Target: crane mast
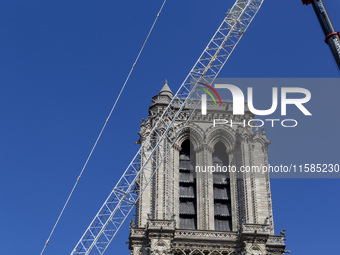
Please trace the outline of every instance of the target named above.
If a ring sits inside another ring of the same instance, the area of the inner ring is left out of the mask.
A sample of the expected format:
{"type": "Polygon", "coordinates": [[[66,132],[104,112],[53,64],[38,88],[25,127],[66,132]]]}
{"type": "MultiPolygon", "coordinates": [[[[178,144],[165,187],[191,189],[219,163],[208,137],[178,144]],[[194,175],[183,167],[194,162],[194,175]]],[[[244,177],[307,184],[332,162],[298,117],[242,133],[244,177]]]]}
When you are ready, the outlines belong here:
{"type": "Polygon", "coordinates": [[[71,255],[96,254],[103,254],[119,230],[141,195],[164,160],[173,145],[190,119],[191,116],[200,105],[200,101],[202,90],[196,89],[200,83],[212,84],[259,10],[264,0],[236,0],[235,4],[228,12],[219,28],[182,84],[173,98],[160,117],[151,124],[151,131],[141,144],[140,148],[132,160],[116,185],[71,253],[71,255]],[[162,154],[156,157],[158,151],[162,151],[162,154]]]}
{"type": "Polygon", "coordinates": [[[340,71],[340,39],[339,32],[336,32],[328,14],[326,9],[322,0],[302,0],[303,4],[307,5],[312,4],[312,5],[320,23],[322,28],[325,35],[326,36],[325,41],[329,46],[331,50],[340,71]]]}

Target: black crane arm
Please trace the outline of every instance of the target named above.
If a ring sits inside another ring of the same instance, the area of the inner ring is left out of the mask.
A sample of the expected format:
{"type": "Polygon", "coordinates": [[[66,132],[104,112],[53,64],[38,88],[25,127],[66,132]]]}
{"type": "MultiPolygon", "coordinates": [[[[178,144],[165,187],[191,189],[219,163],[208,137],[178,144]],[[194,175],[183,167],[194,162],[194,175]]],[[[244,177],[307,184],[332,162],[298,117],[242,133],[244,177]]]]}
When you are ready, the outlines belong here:
{"type": "Polygon", "coordinates": [[[307,5],[312,4],[315,12],[317,16],[325,35],[325,41],[329,46],[331,50],[340,71],[340,39],[339,32],[335,31],[334,27],[331,21],[324,4],[322,0],[302,0],[303,4],[307,5]]]}

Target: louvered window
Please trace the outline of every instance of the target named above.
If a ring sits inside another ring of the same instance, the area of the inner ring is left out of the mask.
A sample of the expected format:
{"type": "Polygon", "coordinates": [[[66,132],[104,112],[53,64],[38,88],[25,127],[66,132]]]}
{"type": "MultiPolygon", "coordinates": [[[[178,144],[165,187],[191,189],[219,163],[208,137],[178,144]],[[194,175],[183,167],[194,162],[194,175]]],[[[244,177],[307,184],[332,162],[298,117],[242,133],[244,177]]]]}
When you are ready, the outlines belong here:
{"type": "MultiPolygon", "coordinates": [[[[230,190],[230,182],[229,173],[225,172],[215,172],[213,175],[214,204],[215,230],[224,231],[231,231],[232,229],[231,207],[230,190]]],[[[214,151],[212,156],[213,158],[213,166],[219,166],[223,167],[224,166],[228,167],[229,163],[228,154],[227,156],[226,148],[223,143],[219,142],[214,146],[214,151]]]]}
{"type": "Polygon", "coordinates": [[[195,154],[192,150],[192,147],[189,140],[183,141],[182,147],[179,158],[180,159],[179,166],[179,200],[180,204],[179,209],[180,222],[179,227],[182,229],[197,229],[197,221],[196,198],[196,175],[194,171],[195,163],[196,163],[195,154]]]}

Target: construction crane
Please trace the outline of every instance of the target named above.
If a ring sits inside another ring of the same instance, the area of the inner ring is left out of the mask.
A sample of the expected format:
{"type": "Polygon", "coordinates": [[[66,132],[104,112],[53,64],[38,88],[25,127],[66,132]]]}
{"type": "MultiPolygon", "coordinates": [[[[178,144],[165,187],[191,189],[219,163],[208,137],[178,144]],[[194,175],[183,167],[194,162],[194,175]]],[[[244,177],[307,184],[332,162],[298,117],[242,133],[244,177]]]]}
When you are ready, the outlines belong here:
{"type": "MultiPolygon", "coordinates": [[[[195,90],[199,84],[212,84],[261,7],[264,0],[237,0],[228,13],[215,34],[159,119],[152,124],[152,131],[142,143],[138,151],[112,191],[71,253],[71,255],[104,254],[109,245],[117,233],[149,183],[166,157],[171,148],[195,111],[200,106],[201,90],[195,90]],[[181,119],[181,125],[174,124],[181,119]],[[155,157],[158,150],[158,158],[155,157]]],[[[326,42],[330,47],[340,70],[340,40],[339,33],[335,31],[325,8],[322,0],[301,0],[305,5],[312,4],[326,36],[326,42]]]]}
{"type": "Polygon", "coordinates": [[[103,254],[115,236],[163,161],[183,129],[187,124],[191,116],[200,105],[200,101],[202,90],[196,89],[201,83],[208,84],[212,84],[226,62],[256,15],[260,8],[264,0],[236,0],[235,4],[228,12],[222,23],[192,69],[159,119],[152,124],[152,130],[148,136],[142,143],[138,151],[132,160],[116,185],[83,235],[71,253],[72,255],[95,254],[103,254]],[[162,151],[161,156],[156,157],[156,151],[162,151]],[[182,124],[176,124],[179,120],[182,124]]]}
{"type": "Polygon", "coordinates": [[[336,32],[328,14],[324,4],[322,0],[302,0],[303,4],[307,5],[312,4],[315,12],[317,16],[322,28],[325,35],[326,36],[325,41],[329,46],[331,50],[340,71],[340,39],[339,32],[336,32]]]}

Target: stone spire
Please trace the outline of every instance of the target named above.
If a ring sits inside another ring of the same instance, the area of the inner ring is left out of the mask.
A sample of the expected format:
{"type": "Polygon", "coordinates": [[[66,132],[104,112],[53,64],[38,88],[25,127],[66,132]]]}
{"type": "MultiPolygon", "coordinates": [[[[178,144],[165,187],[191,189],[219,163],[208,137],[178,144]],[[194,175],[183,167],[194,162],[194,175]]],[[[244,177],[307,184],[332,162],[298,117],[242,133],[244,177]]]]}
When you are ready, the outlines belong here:
{"type": "Polygon", "coordinates": [[[173,94],[169,86],[168,85],[167,80],[165,80],[165,83],[161,90],[157,95],[152,98],[152,103],[151,107],[152,107],[156,105],[165,105],[169,104],[169,103],[173,97],[173,94]]]}
{"type": "Polygon", "coordinates": [[[168,81],[166,80],[165,79],[165,83],[163,87],[159,93],[158,95],[165,95],[170,97],[171,98],[173,97],[173,93],[168,85],[168,81]]]}

